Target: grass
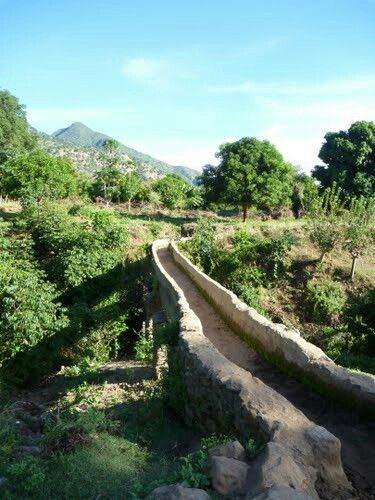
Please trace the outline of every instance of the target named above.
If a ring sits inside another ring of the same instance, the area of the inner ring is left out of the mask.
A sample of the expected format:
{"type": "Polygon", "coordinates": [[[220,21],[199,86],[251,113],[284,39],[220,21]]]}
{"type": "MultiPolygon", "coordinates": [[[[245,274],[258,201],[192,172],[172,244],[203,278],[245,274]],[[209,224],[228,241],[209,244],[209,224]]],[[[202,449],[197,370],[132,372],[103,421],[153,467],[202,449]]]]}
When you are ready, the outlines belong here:
{"type": "Polygon", "coordinates": [[[58,420],[47,433],[42,456],[14,460],[15,455],[7,457],[8,466],[0,468],[0,476],[5,476],[7,480],[0,489],[1,498],[69,499],[124,498],[143,498],[158,485],[172,483],[180,464],[179,457],[191,451],[199,442],[198,437],[188,428],[167,408],[160,383],[150,379],[151,371],[147,366],[132,361],[113,363],[106,370],[98,369],[72,376],[60,374],[47,387],[32,390],[32,400],[40,400],[40,394],[48,392],[49,412],[53,415],[59,414],[58,420]],[[86,415],[84,424],[82,424],[82,415],[86,415]]]}

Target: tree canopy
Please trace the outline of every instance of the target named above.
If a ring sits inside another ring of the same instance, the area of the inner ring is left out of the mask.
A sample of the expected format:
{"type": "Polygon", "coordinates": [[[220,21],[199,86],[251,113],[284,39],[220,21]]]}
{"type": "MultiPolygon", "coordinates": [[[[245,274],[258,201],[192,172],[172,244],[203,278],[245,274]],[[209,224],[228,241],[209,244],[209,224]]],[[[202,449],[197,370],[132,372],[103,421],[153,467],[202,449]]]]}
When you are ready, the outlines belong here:
{"type": "Polygon", "coordinates": [[[18,99],[9,92],[5,90],[0,90],[0,163],[2,163],[8,158],[16,153],[23,153],[32,149],[36,144],[36,137],[30,131],[29,126],[26,120],[26,114],[24,106],[19,103],[18,99]]]}
{"type": "Polygon", "coordinates": [[[248,207],[253,206],[262,210],[269,211],[289,204],[293,188],[294,169],[289,163],[285,162],[281,154],[271,143],[253,138],[245,137],[236,142],[223,144],[216,156],[221,159],[220,165],[216,166],[209,165],[205,166],[199,181],[204,187],[207,202],[216,202],[220,201],[234,205],[240,205],[243,210],[243,220],[246,219],[248,207]]]}
{"type": "Polygon", "coordinates": [[[1,193],[16,198],[32,198],[38,201],[45,199],[59,199],[78,194],[80,178],[76,171],[72,162],[66,158],[55,158],[39,150],[28,153],[10,159],[0,167],[0,189],[1,193]]]}
{"type": "Polygon", "coordinates": [[[168,174],[155,182],[153,186],[154,191],[159,194],[162,204],[168,208],[180,208],[183,206],[187,192],[191,186],[179,176],[175,174],[168,174]]]}
{"type": "Polygon", "coordinates": [[[348,131],[329,132],[325,135],[323,144],[319,153],[319,157],[326,165],[316,165],[312,174],[321,184],[324,189],[330,187],[335,183],[342,188],[344,193],[352,195],[372,196],[375,192],[375,122],[359,121],[352,124],[348,131]]]}

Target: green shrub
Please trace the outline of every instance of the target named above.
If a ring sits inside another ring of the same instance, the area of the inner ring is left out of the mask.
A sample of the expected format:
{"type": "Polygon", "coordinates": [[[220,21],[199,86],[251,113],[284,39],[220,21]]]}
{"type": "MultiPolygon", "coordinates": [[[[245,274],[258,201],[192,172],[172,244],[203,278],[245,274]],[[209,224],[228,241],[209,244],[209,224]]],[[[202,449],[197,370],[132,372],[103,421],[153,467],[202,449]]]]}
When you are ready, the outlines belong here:
{"type": "Polygon", "coordinates": [[[312,316],[315,321],[322,323],[327,323],[332,324],[337,323],[340,316],[343,310],[346,298],[343,288],[340,284],[327,278],[317,282],[311,281],[307,284],[307,299],[310,305],[312,316]]]}
{"type": "Polygon", "coordinates": [[[136,342],[134,347],[135,351],[135,360],[140,361],[151,362],[153,358],[153,336],[152,331],[147,331],[147,332],[139,334],[138,339],[136,342]]]}
{"type": "Polygon", "coordinates": [[[233,436],[220,436],[212,435],[207,438],[203,438],[202,440],[200,449],[193,453],[181,458],[182,463],[176,478],[180,482],[186,482],[191,488],[209,488],[211,483],[209,472],[209,450],[214,447],[220,444],[224,444],[233,440],[233,436]]]}
{"type": "Polygon", "coordinates": [[[195,263],[207,273],[210,274],[217,264],[218,250],[215,232],[215,228],[213,222],[207,218],[201,218],[198,222],[195,230],[191,239],[183,245],[195,263]]]}
{"type": "Polygon", "coordinates": [[[345,312],[345,322],[352,337],[352,352],[364,354],[370,356],[375,356],[375,289],[370,289],[361,295],[352,296],[349,300],[345,312]]]}

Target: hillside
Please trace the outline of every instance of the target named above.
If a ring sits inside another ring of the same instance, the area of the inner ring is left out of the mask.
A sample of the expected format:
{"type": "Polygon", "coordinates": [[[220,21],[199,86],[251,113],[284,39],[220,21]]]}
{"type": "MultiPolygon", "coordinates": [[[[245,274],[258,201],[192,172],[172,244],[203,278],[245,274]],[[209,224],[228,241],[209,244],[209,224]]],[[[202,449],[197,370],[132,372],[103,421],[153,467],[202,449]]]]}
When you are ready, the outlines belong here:
{"type": "MultiPolygon", "coordinates": [[[[49,153],[56,156],[66,156],[72,159],[76,164],[78,169],[91,174],[104,166],[101,160],[101,153],[100,148],[104,141],[111,138],[109,136],[92,130],[82,123],[76,122],[67,127],[57,130],[51,136],[40,132],[39,135],[42,147],[49,153]]],[[[130,158],[134,161],[141,176],[145,178],[158,178],[164,174],[173,173],[177,174],[190,182],[197,176],[198,172],[187,167],[170,165],[141,152],[128,147],[120,143],[119,157],[125,164],[130,158]]]]}

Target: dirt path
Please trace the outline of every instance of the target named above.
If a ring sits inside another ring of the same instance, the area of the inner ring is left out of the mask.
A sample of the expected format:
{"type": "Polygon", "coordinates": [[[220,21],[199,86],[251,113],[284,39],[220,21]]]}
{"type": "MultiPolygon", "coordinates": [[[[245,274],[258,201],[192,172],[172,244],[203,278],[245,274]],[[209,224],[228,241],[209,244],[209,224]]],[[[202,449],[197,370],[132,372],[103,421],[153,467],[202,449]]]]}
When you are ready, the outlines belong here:
{"type": "Polygon", "coordinates": [[[162,265],[183,291],[191,308],[199,318],[202,324],[204,334],[226,358],[246,370],[289,400],[293,405],[301,411],[311,420],[317,424],[325,427],[341,440],[343,464],[348,477],[356,488],[360,499],[375,499],[375,423],[357,415],[353,412],[309,391],[304,385],[282,373],[263,359],[234,333],[202,295],[189,277],[175,264],[171,255],[167,249],[159,249],[158,255],[162,265]]]}

